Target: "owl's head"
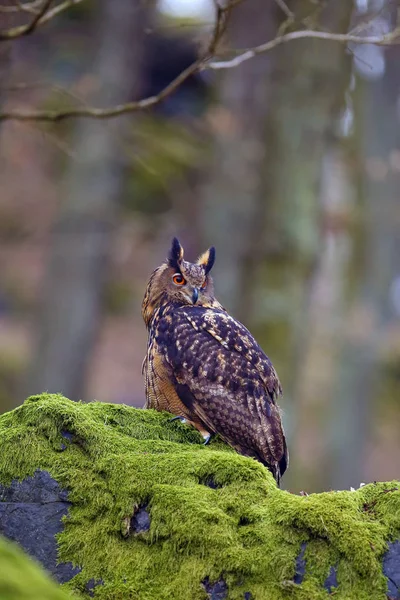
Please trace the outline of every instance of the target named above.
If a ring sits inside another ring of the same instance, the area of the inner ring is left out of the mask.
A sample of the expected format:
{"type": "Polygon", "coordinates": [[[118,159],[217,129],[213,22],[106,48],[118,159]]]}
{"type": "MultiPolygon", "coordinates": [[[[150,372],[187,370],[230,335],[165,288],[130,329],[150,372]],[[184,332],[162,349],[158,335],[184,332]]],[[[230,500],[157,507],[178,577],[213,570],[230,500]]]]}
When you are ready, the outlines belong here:
{"type": "Polygon", "coordinates": [[[215,259],[215,248],[211,247],[199,257],[194,264],[184,260],[184,251],[179,241],[174,237],[167,260],[152,273],[146,291],[142,306],[142,314],[146,325],[150,322],[155,310],[163,304],[172,303],[182,305],[219,306],[214,297],[213,281],[210,275],[215,259]]]}

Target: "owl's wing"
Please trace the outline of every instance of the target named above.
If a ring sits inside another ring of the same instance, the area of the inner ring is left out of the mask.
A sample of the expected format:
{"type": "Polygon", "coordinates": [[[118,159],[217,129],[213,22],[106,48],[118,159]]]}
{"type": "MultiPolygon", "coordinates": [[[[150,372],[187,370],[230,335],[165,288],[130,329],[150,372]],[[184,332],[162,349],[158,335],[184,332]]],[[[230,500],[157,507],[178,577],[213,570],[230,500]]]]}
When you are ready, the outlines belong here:
{"type": "Polygon", "coordinates": [[[204,423],[206,429],[218,434],[241,453],[257,458],[271,469],[278,480],[287,466],[287,449],[279,411],[274,399],[282,392],[277,375],[268,358],[246,328],[223,311],[201,307],[182,307],[174,311],[173,328],[169,329],[168,342],[166,346],[166,358],[172,370],[176,383],[176,391],[186,407],[204,423]]]}
{"type": "Polygon", "coordinates": [[[198,312],[189,309],[185,312],[187,318],[195,330],[201,330],[205,331],[215,338],[223,347],[229,351],[238,353],[250,364],[257,370],[265,388],[267,394],[272,402],[283,392],[276,372],[271,362],[249,331],[243,324],[236,320],[227,313],[222,311],[216,311],[212,309],[203,309],[198,312]]]}

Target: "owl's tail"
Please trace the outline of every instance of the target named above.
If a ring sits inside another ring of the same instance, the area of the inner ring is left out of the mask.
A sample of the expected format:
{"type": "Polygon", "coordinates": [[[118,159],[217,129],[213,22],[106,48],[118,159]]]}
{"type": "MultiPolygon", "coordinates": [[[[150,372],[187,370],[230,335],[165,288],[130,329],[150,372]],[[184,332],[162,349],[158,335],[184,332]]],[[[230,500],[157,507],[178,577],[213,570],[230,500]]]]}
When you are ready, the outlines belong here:
{"type": "Polygon", "coordinates": [[[277,462],[273,462],[270,460],[265,460],[258,452],[247,449],[235,447],[240,453],[246,456],[252,457],[265,466],[271,472],[277,483],[278,487],[280,486],[281,479],[287,468],[288,464],[288,452],[285,446],[285,452],[281,459],[277,462]]]}
{"type": "Polygon", "coordinates": [[[280,486],[280,483],[281,479],[287,468],[289,463],[289,457],[287,448],[285,442],[285,449],[284,453],[282,457],[275,466],[275,468],[271,470],[277,482],[278,486],[280,486]]]}
{"type": "Polygon", "coordinates": [[[279,408],[275,405],[273,405],[271,413],[265,422],[264,437],[259,446],[259,460],[270,470],[277,482],[279,487],[281,479],[287,469],[289,462],[289,457],[284,430],[283,430],[279,408]]]}
{"type": "Polygon", "coordinates": [[[258,453],[253,455],[257,460],[267,467],[274,477],[279,488],[280,486],[281,479],[286,470],[288,466],[289,458],[287,449],[285,444],[285,451],[282,457],[279,461],[275,462],[268,460],[268,461],[261,457],[258,453]]]}

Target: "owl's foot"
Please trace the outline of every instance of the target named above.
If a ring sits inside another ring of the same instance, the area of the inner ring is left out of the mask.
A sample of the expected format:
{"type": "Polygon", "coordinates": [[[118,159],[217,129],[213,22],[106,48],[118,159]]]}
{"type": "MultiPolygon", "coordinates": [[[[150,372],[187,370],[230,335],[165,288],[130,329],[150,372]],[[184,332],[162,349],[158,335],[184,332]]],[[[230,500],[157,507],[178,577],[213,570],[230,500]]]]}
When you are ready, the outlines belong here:
{"type": "Polygon", "coordinates": [[[204,441],[203,445],[208,445],[215,435],[216,434],[210,433],[206,435],[203,435],[204,441]]]}
{"type": "Polygon", "coordinates": [[[172,422],[176,420],[180,420],[182,423],[186,423],[187,421],[184,417],[180,416],[176,416],[172,418],[168,421],[171,422],[172,422]]]}

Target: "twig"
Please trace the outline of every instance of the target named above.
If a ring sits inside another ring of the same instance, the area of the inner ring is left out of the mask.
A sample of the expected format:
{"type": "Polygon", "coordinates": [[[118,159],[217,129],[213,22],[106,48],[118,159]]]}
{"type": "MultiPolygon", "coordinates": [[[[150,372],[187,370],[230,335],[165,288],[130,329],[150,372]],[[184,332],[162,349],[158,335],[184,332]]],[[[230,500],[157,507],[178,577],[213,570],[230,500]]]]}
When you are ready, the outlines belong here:
{"type": "Polygon", "coordinates": [[[14,0],[17,6],[16,7],[19,11],[28,12],[32,14],[37,14],[38,10],[40,10],[41,1],[37,2],[25,3],[21,2],[18,0],[14,0]]]}
{"type": "Polygon", "coordinates": [[[259,54],[264,53],[284,43],[298,39],[310,38],[334,41],[344,43],[366,44],[381,45],[392,45],[400,41],[400,26],[390,33],[382,36],[377,36],[361,37],[349,34],[341,34],[309,30],[304,30],[292,32],[275,38],[265,43],[250,49],[237,51],[239,54],[233,58],[225,61],[221,61],[209,62],[205,68],[212,69],[223,69],[235,67],[259,54]]]}
{"type": "Polygon", "coordinates": [[[30,23],[26,25],[23,31],[22,35],[27,35],[34,31],[39,22],[48,10],[53,0],[44,0],[42,6],[35,15],[30,23]]]}
{"type": "Polygon", "coordinates": [[[288,19],[293,20],[295,17],[294,13],[292,12],[284,1],[285,0],[275,0],[276,3],[279,7],[284,13],[288,19]]]}
{"type": "Polygon", "coordinates": [[[40,0],[34,0],[31,2],[24,3],[16,1],[16,6],[8,6],[0,5],[0,12],[5,13],[18,13],[22,11],[37,14],[37,9],[41,4],[40,0]]]}
{"type": "MultiPolygon", "coordinates": [[[[35,15],[31,22],[21,26],[17,26],[0,32],[0,41],[15,39],[32,33],[37,27],[46,23],[62,12],[75,5],[80,4],[84,0],[65,0],[51,9],[50,6],[53,0],[44,0],[39,10],[35,11],[35,15]]],[[[30,2],[30,8],[38,6],[36,2],[30,2]]],[[[20,4],[21,8],[24,7],[24,10],[28,10],[27,5],[20,4]]],[[[1,7],[0,12],[5,8],[6,7],[1,7]]]]}
{"type": "Polygon", "coordinates": [[[83,108],[75,108],[58,111],[36,110],[16,110],[0,112],[0,121],[10,120],[10,119],[22,121],[38,121],[57,122],[71,118],[82,117],[101,119],[105,119],[114,117],[144,109],[150,108],[160,102],[178,88],[186,79],[199,70],[203,63],[203,59],[198,59],[180,74],[157,95],[146,98],[139,101],[135,101],[113,106],[109,108],[97,108],[93,107],[83,108]]]}
{"type": "Polygon", "coordinates": [[[13,39],[27,35],[34,31],[41,20],[49,8],[53,0],[44,0],[41,7],[34,16],[31,21],[31,22],[22,26],[16,27],[0,32],[0,40],[8,40],[13,39]]]}
{"type": "MultiPolygon", "coordinates": [[[[75,117],[83,117],[101,119],[106,119],[149,108],[159,103],[165,98],[175,91],[182,83],[192,75],[202,69],[207,62],[214,56],[219,42],[226,29],[230,14],[230,10],[218,7],[213,31],[211,38],[203,55],[183,71],[158,94],[141,100],[118,105],[108,108],[83,107],[68,109],[61,111],[49,111],[45,110],[21,111],[16,110],[0,112],[0,121],[10,120],[29,121],[56,122],[75,117]]],[[[82,0],[71,0],[76,2],[82,0]]]]}
{"type": "MultiPolygon", "coordinates": [[[[158,104],[171,94],[185,81],[192,75],[199,71],[207,69],[222,69],[235,67],[259,54],[266,52],[282,44],[298,39],[310,38],[334,41],[341,43],[391,45],[400,41],[400,26],[390,33],[382,36],[361,37],[350,34],[341,34],[310,30],[304,30],[287,33],[256,47],[245,50],[237,50],[238,55],[228,60],[210,62],[216,55],[218,43],[225,31],[232,7],[239,1],[234,0],[225,7],[221,7],[217,4],[217,14],[213,32],[206,50],[201,57],[183,71],[158,94],[136,101],[121,104],[107,108],[85,107],[74,108],[57,111],[39,110],[13,110],[0,112],[0,121],[10,120],[27,121],[57,122],[68,119],[82,117],[100,119],[106,119],[150,108],[158,104]]],[[[58,5],[53,11],[62,6],[78,3],[83,0],[68,0],[62,5],[58,5]]]]}
{"type": "Polygon", "coordinates": [[[40,20],[38,24],[42,25],[46,23],[62,12],[73,6],[78,5],[85,0],[66,0],[59,4],[50,10],[47,11],[40,20]]]}

